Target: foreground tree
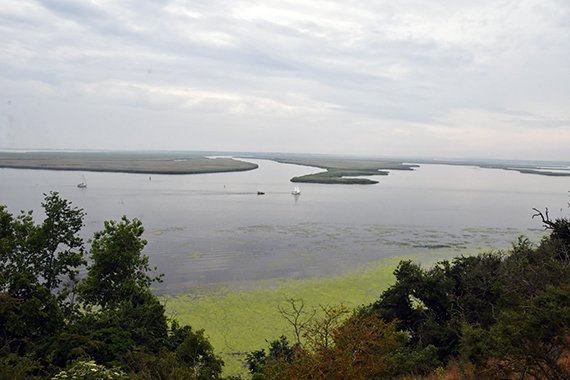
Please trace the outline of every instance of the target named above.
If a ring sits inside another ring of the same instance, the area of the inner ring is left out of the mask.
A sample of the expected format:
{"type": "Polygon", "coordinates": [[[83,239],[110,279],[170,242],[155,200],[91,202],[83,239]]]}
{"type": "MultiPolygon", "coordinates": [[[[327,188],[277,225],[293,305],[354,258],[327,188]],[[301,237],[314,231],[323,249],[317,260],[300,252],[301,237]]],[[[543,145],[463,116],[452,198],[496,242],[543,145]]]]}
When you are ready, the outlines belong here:
{"type": "Polygon", "coordinates": [[[522,379],[526,376],[538,379],[570,379],[570,369],[567,362],[570,351],[570,289],[566,284],[562,287],[556,287],[549,285],[544,291],[540,291],[533,297],[516,308],[509,308],[501,311],[496,324],[488,331],[479,331],[477,336],[479,344],[483,343],[488,347],[490,360],[482,367],[481,373],[490,378],[504,377],[507,373],[522,379]]]}
{"type": "Polygon", "coordinates": [[[80,285],[79,289],[81,297],[87,304],[99,306],[103,308],[112,307],[127,300],[139,297],[143,297],[150,292],[150,285],[155,281],[160,281],[161,276],[151,277],[148,273],[151,269],[148,256],[142,255],[142,251],[147,242],[142,237],[144,230],[141,220],[135,219],[131,222],[124,215],[120,222],[112,221],[105,221],[105,230],[94,233],[90,255],[91,263],[88,267],[88,276],[80,285]]]}
{"type": "Polygon", "coordinates": [[[301,343],[290,346],[285,336],[271,343],[268,355],[262,350],[252,352],[247,358],[249,368],[254,380],[301,379],[394,379],[407,371],[412,372],[420,368],[419,362],[427,363],[428,372],[437,361],[435,348],[431,347],[429,351],[415,354],[405,349],[406,337],[396,331],[397,320],[387,323],[377,314],[351,314],[348,309],[341,305],[333,307],[321,307],[321,318],[314,317],[308,323],[298,326],[303,338],[301,343]]]}
{"type": "Polygon", "coordinates": [[[495,320],[493,324],[486,326],[475,321],[462,327],[462,352],[464,357],[476,364],[480,374],[492,378],[511,376],[519,378],[552,379],[570,379],[570,368],[568,360],[570,353],[570,242],[570,222],[566,219],[549,220],[547,212],[543,215],[539,212],[547,229],[551,230],[551,234],[547,236],[536,246],[523,238],[514,246],[512,252],[504,258],[498,276],[500,297],[494,314],[495,320]]]}
{"type": "Polygon", "coordinates": [[[39,234],[36,248],[38,264],[45,285],[50,291],[59,287],[65,275],[72,282],[77,281],[78,267],[85,264],[83,257],[84,253],[83,240],[78,234],[83,226],[83,220],[85,213],[80,209],[71,207],[71,202],[61,198],[58,193],[53,192],[45,196],[45,200],[42,204],[46,217],[39,229],[39,234]]]}
{"type": "Polygon", "coordinates": [[[87,268],[87,276],[78,286],[79,297],[91,313],[83,316],[83,323],[91,326],[89,333],[93,335],[94,340],[104,343],[104,348],[93,354],[102,363],[113,362],[121,354],[136,347],[145,347],[156,354],[163,346],[167,337],[168,325],[164,307],[152,293],[150,287],[153,281],[160,280],[160,276],[152,277],[148,274],[151,269],[148,256],[141,254],[146,242],[142,237],[144,229],[140,220],[135,219],[131,221],[124,216],[120,222],[106,220],[104,230],[95,233],[91,242],[90,259],[91,263],[87,268]]]}
{"type": "Polygon", "coordinates": [[[169,321],[165,314],[165,308],[151,291],[150,285],[161,276],[150,276],[149,258],[141,254],[146,242],[141,238],[144,230],[138,219],[105,222],[105,229],[94,234],[86,278],[77,285],[78,266],[85,264],[83,242],[78,236],[84,214],[82,210],[73,207],[56,193],[50,193],[42,204],[47,218],[42,224],[35,225],[30,211],[15,217],[7,212],[6,206],[0,206],[0,379],[29,379],[66,378],[87,374],[97,378],[111,377],[137,379],[161,378],[166,380],[193,379],[220,379],[223,361],[213,354],[213,348],[201,330],[194,331],[188,326],[181,327],[174,321],[169,321]],[[75,303],[71,291],[77,292],[79,303],[75,303]],[[120,367],[123,371],[106,371],[111,367],[120,367]]]}
{"type": "Polygon", "coordinates": [[[32,212],[22,213],[16,217],[8,213],[5,206],[0,206],[0,323],[0,344],[13,351],[22,351],[29,342],[34,342],[57,331],[72,314],[75,307],[69,295],[77,279],[78,268],[84,263],[83,256],[84,252],[83,241],[78,235],[83,223],[84,214],[82,210],[71,206],[70,202],[64,200],[55,192],[51,192],[42,204],[46,217],[43,223],[36,225],[33,220],[32,212]]]}
{"type": "Polygon", "coordinates": [[[52,192],[44,198],[42,205],[46,217],[42,224],[36,225],[33,220],[32,212],[22,213],[15,218],[7,212],[5,206],[0,206],[0,270],[2,282],[0,286],[5,290],[9,290],[13,292],[22,287],[23,282],[34,283],[60,295],[62,301],[68,293],[60,286],[65,279],[72,284],[77,280],[78,268],[85,263],[83,241],[78,235],[83,225],[84,211],[80,209],[72,207],[70,202],[61,198],[57,192],[52,192]]]}

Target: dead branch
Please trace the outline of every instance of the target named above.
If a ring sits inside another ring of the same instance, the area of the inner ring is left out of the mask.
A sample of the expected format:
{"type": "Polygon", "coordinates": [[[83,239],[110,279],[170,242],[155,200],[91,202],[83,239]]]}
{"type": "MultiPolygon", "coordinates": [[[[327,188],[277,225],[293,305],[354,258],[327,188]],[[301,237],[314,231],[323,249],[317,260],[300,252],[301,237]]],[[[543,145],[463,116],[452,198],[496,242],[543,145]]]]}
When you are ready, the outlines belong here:
{"type": "Polygon", "coordinates": [[[549,219],[548,208],[545,208],[545,212],[544,214],[539,210],[537,208],[533,208],[533,210],[537,213],[532,216],[532,218],[534,218],[540,216],[541,219],[543,224],[546,229],[554,229],[555,225],[555,224],[556,223],[549,219]]]}

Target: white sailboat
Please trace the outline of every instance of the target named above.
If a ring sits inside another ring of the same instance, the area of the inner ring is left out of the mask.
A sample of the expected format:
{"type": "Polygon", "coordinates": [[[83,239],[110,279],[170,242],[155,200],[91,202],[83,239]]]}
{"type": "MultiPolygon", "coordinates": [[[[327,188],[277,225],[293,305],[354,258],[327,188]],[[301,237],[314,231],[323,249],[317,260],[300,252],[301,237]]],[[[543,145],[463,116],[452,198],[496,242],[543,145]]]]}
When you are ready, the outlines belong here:
{"type": "Polygon", "coordinates": [[[293,191],[292,192],[293,195],[299,195],[301,194],[299,186],[296,185],[293,191]]]}
{"type": "Polygon", "coordinates": [[[86,181],[84,175],[83,178],[83,182],[80,183],[76,186],[79,188],[86,188],[87,186],[86,181]]]}

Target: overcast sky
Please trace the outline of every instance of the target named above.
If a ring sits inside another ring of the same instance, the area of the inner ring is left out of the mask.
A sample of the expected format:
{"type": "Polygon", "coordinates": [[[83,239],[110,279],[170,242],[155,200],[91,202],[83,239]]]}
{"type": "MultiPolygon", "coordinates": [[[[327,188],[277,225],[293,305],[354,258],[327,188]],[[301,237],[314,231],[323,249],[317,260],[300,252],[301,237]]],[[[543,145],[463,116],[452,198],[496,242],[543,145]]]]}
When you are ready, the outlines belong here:
{"type": "Polygon", "coordinates": [[[152,149],[248,151],[343,154],[412,157],[538,159],[570,161],[570,0],[353,0],[349,1],[305,0],[16,0],[0,0],[0,148],[37,149],[152,149]]]}

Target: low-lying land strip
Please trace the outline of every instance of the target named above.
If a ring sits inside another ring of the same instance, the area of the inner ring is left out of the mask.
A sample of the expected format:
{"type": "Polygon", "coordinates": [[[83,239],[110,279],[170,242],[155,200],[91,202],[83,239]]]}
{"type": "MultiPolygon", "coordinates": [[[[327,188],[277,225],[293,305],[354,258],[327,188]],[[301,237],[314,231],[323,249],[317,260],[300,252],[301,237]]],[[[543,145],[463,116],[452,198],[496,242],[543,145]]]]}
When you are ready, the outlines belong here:
{"type": "Polygon", "coordinates": [[[251,170],[258,168],[257,164],[241,161],[226,157],[210,158],[196,153],[162,152],[27,152],[23,153],[9,152],[0,152],[0,167],[7,168],[57,170],[69,170],[136,173],[155,174],[194,174],[251,170]]]}
{"type": "Polygon", "coordinates": [[[523,174],[531,174],[555,177],[570,177],[570,167],[566,163],[552,164],[505,162],[506,163],[487,161],[471,161],[465,160],[457,161],[453,160],[409,159],[410,164],[405,164],[397,161],[369,159],[338,158],[314,157],[301,157],[271,158],[278,162],[311,166],[322,168],[327,171],[294,178],[290,181],[295,182],[330,183],[357,184],[375,184],[379,181],[362,178],[346,178],[376,175],[387,175],[390,170],[412,170],[420,164],[430,164],[475,166],[483,168],[517,171],[523,174]]]}
{"type": "Polygon", "coordinates": [[[504,162],[485,160],[487,161],[475,160],[459,160],[415,160],[412,162],[417,163],[450,165],[473,166],[490,169],[497,169],[517,171],[523,174],[531,174],[555,177],[566,177],[570,176],[570,165],[566,162],[537,162],[533,163],[515,162],[504,162]]]}
{"type": "Polygon", "coordinates": [[[324,169],[327,171],[292,178],[291,182],[334,184],[375,184],[379,181],[367,178],[359,178],[357,177],[388,175],[389,170],[411,170],[419,165],[404,164],[396,161],[389,161],[373,159],[366,159],[343,157],[343,158],[323,156],[305,156],[297,157],[293,156],[281,157],[272,157],[270,156],[266,158],[282,163],[312,166],[324,169]]]}
{"type": "MultiPolygon", "coordinates": [[[[215,153],[181,152],[115,152],[111,151],[95,152],[31,151],[22,153],[16,152],[0,152],[0,167],[8,168],[113,172],[157,174],[196,174],[252,170],[258,168],[257,164],[227,157],[210,158],[206,157],[215,153]]],[[[387,175],[389,170],[413,170],[414,165],[371,159],[357,159],[346,157],[320,156],[304,155],[270,156],[259,154],[249,155],[236,155],[236,157],[266,159],[282,163],[310,166],[321,168],[326,171],[318,173],[292,178],[292,182],[336,184],[375,184],[379,181],[360,177],[387,175]]]]}
{"type": "Polygon", "coordinates": [[[564,177],[570,176],[570,165],[566,163],[535,163],[487,161],[415,159],[403,161],[394,159],[368,158],[360,158],[345,156],[298,154],[233,153],[221,152],[139,151],[134,152],[118,151],[83,151],[77,152],[55,151],[30,151],[26,152],[0,151],[0,168],[92,171],[158,174],[197,174],[221,172],[244,171],[256,169],[259,165],[239,159],[265,159],[282,163],[316,167],[325,170],[321,172],[292,178],[292,182],[335,184],[374,184],[379,182],[366,177],[387,175],[390,170],[413,170],[421,164],[431,164],[477,166],[483,168],[509,170],[517,171],[524,174],[564,177]],[[207,156],[225,156],[211,159],[207,156]]]}

